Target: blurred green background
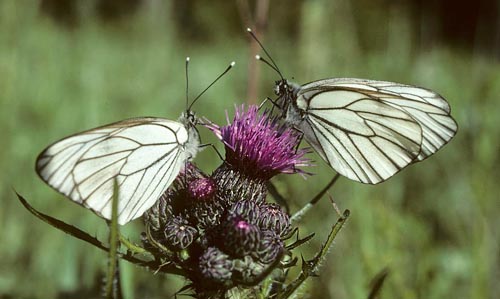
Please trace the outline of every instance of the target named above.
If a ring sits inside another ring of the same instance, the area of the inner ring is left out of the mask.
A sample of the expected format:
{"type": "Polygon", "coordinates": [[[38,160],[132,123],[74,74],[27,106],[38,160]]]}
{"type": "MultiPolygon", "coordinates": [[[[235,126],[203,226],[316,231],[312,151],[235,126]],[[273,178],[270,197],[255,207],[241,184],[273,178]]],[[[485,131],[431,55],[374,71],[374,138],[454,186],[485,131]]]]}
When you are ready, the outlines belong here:
{"type": "MultiPolygon", "coordinates": [[[[448,99],[459,126],[458,135],[444,148],[428,160],[410,167],[383,184],[368,187],[342,178],[330,193],[341,209],[350,208],[351,217],[322,266],[320,276],[309,281],[298,293],[313,298],[366,298],[372,278],[384,268],[390,270],[380,298],[500,298],[500,206],[499,199],[500,125],[499,108],[500,82],[500,4],[496,1],[480,1],[474,4],[451,1],[390,1],[378,0],[296,1],[277,0],[269,2],[268,15],[257,13],[259,26],[266,32],[262,39],[287,77],[301,83],[327,77],[354,77],[393,81],[423,86],[437,91],[448,99]]],[[[35,157],[46,145],[64,136],[100,125],[135,116],[157,116],[176,119],[185,107],[184,58],[190,55],[190,94],[192,99],[234,59],[238,65],[196,104],[196,112],[220,124],[225,123],[225,109],[232,115],[234,105],[271,96],[276,73],[261,64],[257,98],[247,99],[248,66],[252,64],[249,40],[245,30],[248,12],[256,11],[256,3],[243,1],[49,0],[2,0],[0,4],[0,166],[0,298],[98,298],[107,257],[105,253],[54,229],[30,215],[17,201],[12,188],[24,195],[36,208],[79,227],[104,239],[107,232],[106,224],[93,214],[63,198],[43,183],[34,172],[35,157]]],[[[126,298],[169,298],[185,283],[178,277],[157,275],[123,262],[122,273],[126,298]]],[[[335,174],[318,159],[316,167],[307,169],[317,174],[305,180],[298,175],[277,177],[275,183],[290,201],[293,210],[297,210],[335,174]]],[[[317,232],[316,237],[302,248],[305,257],[312,257],[337,217],[328,200],[322,200],[301,224],[301,233],[317,232]]],[[[212,150],[204,150],[195,161],[209,174],[220,162],[212,150]]],[[[142,225],[138,222],[124,227],[124,233],[136,239],[142,225]]],[[[203,141],[219,144],[209,132],[201,128],[203,141]]],[[[261,8],[268,1],[257,1],[261,8]]]]}

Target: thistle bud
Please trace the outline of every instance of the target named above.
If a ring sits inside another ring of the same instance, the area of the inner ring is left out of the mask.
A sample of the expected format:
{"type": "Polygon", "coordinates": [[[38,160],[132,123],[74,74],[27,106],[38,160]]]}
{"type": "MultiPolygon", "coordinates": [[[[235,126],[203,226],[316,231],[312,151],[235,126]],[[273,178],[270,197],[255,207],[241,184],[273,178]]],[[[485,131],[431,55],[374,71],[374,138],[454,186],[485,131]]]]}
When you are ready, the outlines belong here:
{"type": "Polygon", "coordinates": [[[216,184],[212,178],[199,178],[189,183],[188,189],[188,193],[190,197],[191,197],[193,201],[206,201],[210,199],[215,195],[216,191],[216,184]]]}
{"type": "Polygon", "coordinates": [[[260,206],[259,227],[263,230],[269,230],[275,232],[279,236],[283,237],[289,232],[290,226],[290,218],[281,208],[278,204],[270,203],[266,203],[260,206]]]}
{"type": "Polygon", "coordinates": [[[218,249],[214,247],[210,247],[200,256],[199,263],[199,269],[201,274],[204,278],[209,279],[216,282],[221,283],[231,279],[232,274],[233,266],[232,262],[228,255],[224,253],[218,249]]]}
{"type": "Polygon", "coordinates": [[[186,214],[189,220],[195,225],[201,229],[204,230],[208,228],[216,226],[220,224],[221,218],[225,211],[224,205],[217,199],[213,198],[206,201],[202,201],[194,203],[186,214]]]}
{"type": "Polygon", "coordinates": [[[243,200],[237,202],[233,204],[229,210],[229,214],[232,215],[238,216],[253,224],[257,224],[259,216],[259,206],[254,201],[248,200],[243,200]]]}
{"type": "Polygon", "coordinates": [[[270,264],[280,257],[284,250],[284,243],[276,233],[272,231],[264,231],[261,233],[261,237],[257,253],[258,259],[265,264],[270,264]]]}
{"type": "Polygon", "coordinates": [[[260,238],[260,232],[258,227],[238,216],[229,216],[221,225],[219,232],[223,234],[222,239],[224,250],[228,253],[236,257],[242,257],[251,253],[257,248],[260,238]]]}
{"type": "Polygon", "coordinates": [[[265,266],[250,256],[246,256],[242,259],[234,260],[234,267],[235,271],[234,272],[233,279],[239,282],[243,282],[247,284],[251,284],[255,283],[258,278],[262,275],[265,270],[265,266]]]}
{"type": "Polygon", "coordinates": [[[150,209],[145,212],[144,216],[144,220],[145,224],[150,226],[154,230],[159,230],[163,226],[166,221],[172,217],[173,213],[171,203],[171,199],[174,195],[174,191],[169,189],[162,194],[162,195],[150,209]]]}

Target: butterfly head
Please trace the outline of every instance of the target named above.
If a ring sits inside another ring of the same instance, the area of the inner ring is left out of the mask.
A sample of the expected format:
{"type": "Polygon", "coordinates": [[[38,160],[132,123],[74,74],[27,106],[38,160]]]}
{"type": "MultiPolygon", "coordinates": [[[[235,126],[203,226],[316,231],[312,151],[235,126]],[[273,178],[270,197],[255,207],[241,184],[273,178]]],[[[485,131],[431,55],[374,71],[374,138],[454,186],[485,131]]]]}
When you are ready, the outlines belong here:
{"type": "Polygon", "coordinates": [[[182,114],[180,119],[183,124],[188,128],[196,126],[198,123],[198,119],[196,116],[195,112],[191,110],[187,110],[183,113],[182,114]]]}
{"type": "Polygon", "coordinates": [[[190,110],[186,111],[186,119],[189,124],[194,126],[198,124],[198,119],[195,114],[194,111],[190,110]]]}
{"type": "Polygon", "coordinates": [[[281,79],[275,82],[274,93],[278,96],[277,103],[285,115],[289,108],[294,105],[293,99],[296,97],[296,94],[301,87],[293,83],[292,83],[285,79],[281,79]]]}
{"type": "Polygon", "coordinates": [[[288,83],[286,79],[282,79],[275,81],[274,93],[279,97],[280,97],[286,94],[286,93],[289,89],[288,83]]]}

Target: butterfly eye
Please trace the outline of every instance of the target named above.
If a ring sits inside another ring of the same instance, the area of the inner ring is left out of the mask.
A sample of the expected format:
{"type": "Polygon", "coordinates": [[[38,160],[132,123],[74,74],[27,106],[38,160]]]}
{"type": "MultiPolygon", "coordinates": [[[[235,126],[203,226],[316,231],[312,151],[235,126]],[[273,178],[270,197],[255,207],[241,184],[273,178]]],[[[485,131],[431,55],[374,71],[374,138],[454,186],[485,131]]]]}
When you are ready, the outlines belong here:
{"type": "Polygon", "coordinates": [[[274,91],[275,95],[279,96],[280,94],[280,85],[276,85],[274,89],[274,91]]]}
{"type": "Polygon", "coordinates": [[[193,125],[196,125],[197,121],[196,117],[194,113],[195,112],[189,111],[188,114],[187,118],[189,123],[193,125]]]}
{"type": "Polygon", "coordinates": [[[288,92],[290,88],[287,83],[282,80],[278,80],[280,81],[276,81],[276,83],[274,91],[277,96],[283,95],[287,90],[288,92]]]}

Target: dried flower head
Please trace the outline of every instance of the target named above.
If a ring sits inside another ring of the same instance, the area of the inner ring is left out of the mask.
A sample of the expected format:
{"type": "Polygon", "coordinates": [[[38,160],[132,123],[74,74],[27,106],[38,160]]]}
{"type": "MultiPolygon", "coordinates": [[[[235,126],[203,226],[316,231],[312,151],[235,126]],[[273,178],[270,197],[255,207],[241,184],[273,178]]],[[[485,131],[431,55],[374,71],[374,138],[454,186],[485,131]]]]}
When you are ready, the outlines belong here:
{"type": "Polygon", "coordinates": [[[166,244],[168,247],[176,249],[183,249],[188,247],[195,240],[198,235],[198,231],[194,227],[190,226],[188,221],[179,216],[174,217],[176,218],[171,219],[166,223],[164,233],[166,244]]]}
{"type": "Polygon", "coordinates": [[[279,123],[277,118],[272,117],[267,113],[259,115],[257,106],[251,105],[246,112],[243,106],[237,107],[233,121],[226,126],[220,127],[213,124],[207,126],[221,139],[225,145],[226,151],[226,162],[240,171],[250,176],[267,180],[279,173],[295,173],[300,171],[297,167],[308,165],[309,160],[303,157],[308,151],[304,149],[296,149],[300,141],[299,134],[292,129],[279,123]]]}

